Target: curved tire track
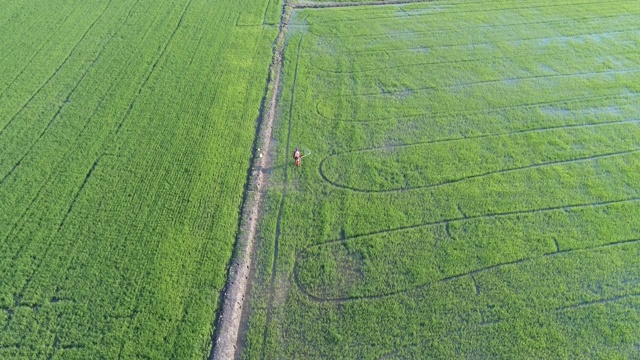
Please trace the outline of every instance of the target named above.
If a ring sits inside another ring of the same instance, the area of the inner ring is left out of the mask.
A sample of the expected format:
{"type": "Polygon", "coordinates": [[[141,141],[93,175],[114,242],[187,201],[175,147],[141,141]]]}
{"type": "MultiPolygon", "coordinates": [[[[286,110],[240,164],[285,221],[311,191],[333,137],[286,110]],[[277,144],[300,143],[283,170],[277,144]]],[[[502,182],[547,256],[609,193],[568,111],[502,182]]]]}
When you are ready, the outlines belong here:
{"type": "MultiPolygon", "coordinates": [[[[588,251],[623,245],[635,244],[640,243],[640,239],[637,238],[585,248],[564,250],[557,251],[540,255],[492,265],[458,274],[444,277],[435,281],[419,284],[395,291],[383,294],[342,297],[322,297],[311,293],[307,289],[299,280],[299,267],[305,253],[312,248],[316,248],[339,242],[349,241],[356,239],[404,230],[455,222],[461,222],[470,220],[512,216],[534,213],[541,213],[555,211],[565,211],[569,209],[576,209],[592,207],[601,207],[613,204],[639,202],[640,198],[629,199],[599,203],[584,204],[542,209],[535,209],[515,212],[491,214],[461,218],[450,219],[395,229],[382,231],[370,234],[354,236],[346,239],[334,240],[327,242],[306,247],[297,254],[294,266],[294,281],[299,291],[312,301],[319,302],[339,303],[363,300],[370,300],[386,298],[430,286],[434,284],[447,282],[467,276],[473,276],[477,274],[504,267],[537,260],[543,258],[569,254],[577,252],[588,251]]],[[[478,290],[476,286],[472,291],[477,294],[478,290]]]]}
{"type": "MultiPolygon", "coordinates": [[[[396,95],[402,95],[408,92],[412,94],[429,91],[435,91],[445,89],[452,89],[483,85],[497,84],[509,82],[514,82],[535,81],[549,79],[585,78],[613,75],[634,74],[640,73],[640,68],[633,69],[611,70],[564,74],[540,75],[525,77],[518,77],[503,79],[486,80],[464,83],[441,86],[435,86],[423,87],[406,90],[390,91],[383,94],[378,92],[374,93],[348,94],[337,95],[318,100],[317,109],[319,109],[324,100],[334,98],[353,98],[382,97],[396,95]]],[[[329,118],[326,114],[322,114],[324,118],[332,120],[339,120],[329,118]]]]}
{"type": "MultiPolygon", "coordinates": [[[[505,213],[487,214],[480,216],[464,216],[458,219],[452,219],[440,221],[428,224],[421,224],[389,230],[380,231],[352,236],[349,240],[360,237],[378,234],[405,229],[421,227],[439,223],[443,224],[453,221],[459,221],[484,217],[496,217],[555,210],[565,210],[573,208],[592,206],[601,206],[618,203],[640,201],[640,198],[614,200],[603,202],[597,202],[585,204],[568,205],[552,208],[545,208],[517,211],[519,212],[505,213]]],[[[271,313],[273,306],[274,289],[277,251],[272,268],[270,298],[267,311],[271,313]]],[[[454,279],[503,266],[507,266],[512,263],[507,264],[500,264],[474,271],[473,273],[459,274],[441,281],[450,281],[454,279]]],[[[317,8],[337,7],[340,5],[324,4],[308,4],[304,5],[289,5],[292,9],[301,8],[317,8]]],[[[294,281],[299,290],[304,293],[297,278],[297,270],[299,258],[304,252],[304,250],[296,254],[296,261],[294,265],[294,281]]],[[[265,356],[267,333],[271,316],[267,314],[267,322],[263,339],[262,348],[262,357],[265,356]]],[[[361,299],[326,299],[316,298],[320,302],[341,302],[361,299]]],[[[285,189],[281,203],[278,220],[278,228],[279,230],[283,205],[285,200],[286,191],[285,189]]],[[[292,97],[289,112],[289,126],[291,126],[291,110],[293,106],[293,94],[295,91],[295,75],[292,91],[292,97]]],[[[571,101],[576,99],[567,99],[528,105],[527,107],[534,105],[541,105],[547,103],[554,103],[571,101]]],[[[297,59],[295,67],[295,74],[297,75],[300,51],[300,44],[299,42],[297,59]]],[[[344,4],[344,6],[368,6],[373,5],[370,3],[360,3],[356,4],[344,4]]],[[[340,239],[318,244],[313,246],[320,246],[335,242],[343,241],[346,239],[340,239]]],[[[614,98],[619,96],[599,96],[590,98],[614,98]]],[[[624,243],[640,242],[640,240],[633,239],[624,243]]],[[[616,244],[609,244],[605,246],[621,245],[622,243],[616,244]]],[[[543,256],[552,256],[557,253],[551,253],[543,256]]],[[[380,297],[365,297],[364,299],[371,299],[380,297]]],[[[520,262],[532,260],[530,259],[525,259],[520,262]]],[[[386,2],[387,5],[396,2],[386,2]]],[[[280,234],[278,229],[275,234],[280,234]]],[[[383,296],[385,297],[394,295],[393,294],[383,296]]],[[[590,4],[598,4],[596,1],[590,4]]],[[[284,190],[287,184],[285,180],[284,190]]],[[[311,300],[313,295],[309,294],[311,300]]],[[[288,137],[291,135],[289,130],[288,137]]],[[[525,107],[521,105],[516,107],[525,107]]],[[[277,239],[276,241],[276,250],[277,248],[277,239]]],[[[283,24],[281,21],[281,28],[283,24]]]]}
{"type": "Polygon", "coordinates": [[[316,104],[316,113],[321,117],[329,121],[338,121],[348,123],[359,123],[363,124],[386,121],[393,119],[409,119],[427,116],[437,117],[438,116],[449,116],[466,114],[489,113],[493,113],[505,110],[515,110],[533,108],[545,106],[564,104],[573,104],[585,101],[600,100],[622,98],[636,98],[640,93],[631,92],[626,94],[573,97],[563,99],[559,99],[546,101],[534,102],[527,104],[521,104],[505,106],[495,107],[488,109],[476,109],[468,110],[446,111],[427,112],[405,115],[380,118],[365,120],[345,120],[326,117],[319,108],[319,103],[316,104]]]}
{"type": "Polygon", "coordinates": [[[438,188],[444,186],[452,185],[471,180],[497,175],[507,174],[518,171],[541,168],[559,165],[563,165],[581,162],[610,158],[612,157],[628,155],[640,152],[640,149],[632,149],[624,151],[613,152],[566,160],[554,161],[511,168],[487,172],[468,176],[453,180],[442,182],[436,184],[412,187],[379,190],[371,189],[364,189],[341,184],[335,182],[327,178],[322,169],[325,159],[320,163],[319,170],[320,175],[323,180],[335,187],[362,193],[388,193],[438,188]]]}
{"type": "Polygon", "coordinates": [[[359,149],[346,152],[333,154],[326,157],[325,159],[330,157],[339,156],[352,153],[360,153],[383,150],[416,146],[443,143],[455,142],[474,139],[478,139],[494,137],[518,135],[522,134],[543,132],[556,130],[569,129],[574,129],[627,124],[640,124],[640,119],[625,119],[627,120],[613,121],[609,121],[593,123],[573,124],[566,124],[554,126],[550,126],[528,129],[518,130],[510,132],[490,133],[476,135],[445,138],[419,142],[394,145],[388,145],[381,147],[375,147],[359,149]]]}

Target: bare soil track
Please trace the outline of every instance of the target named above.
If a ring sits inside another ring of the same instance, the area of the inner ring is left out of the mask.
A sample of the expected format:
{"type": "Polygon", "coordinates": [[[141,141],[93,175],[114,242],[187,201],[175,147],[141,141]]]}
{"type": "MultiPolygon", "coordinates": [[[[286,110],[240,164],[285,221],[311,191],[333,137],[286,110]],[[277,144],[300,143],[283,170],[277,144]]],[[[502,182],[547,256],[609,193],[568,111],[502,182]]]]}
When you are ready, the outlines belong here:
{"type": "MultiPolygon", "coordinates": [[[[433,0],[389,0],[383,1],[334,3],[336,2],[294,4],[284,3],[279,29],[274,45],[273,58],[270,67],[265,96],[259,118],[256,138],[254,142],[253,158],[246,186],[239,231],[232,260],[229,269],[227,284],[222,295],[223,299],[222,307],[217,320],[210,359],[232,359],[238,357],[237,348],[239,333],[249,282],[251,275],[253,251],[256,239],[261,200],[266,184],[266,172],[261,171],[270,165],[270,141],[273,128],[281,85],[281,78],[288,25],[292,14],[296,9],[327,8],[394,5],[427,2],[433,0]]],[[[277,260],[277,255],[274,264],[277,260]]]]}
{"type": "Polygon", "coordinates": [[[240,228],[231,265],[229,270],[227,285],[224,291],[222,307],[214,335],[212,351],[210,355],[210,359],[231,359],[236,357],[236,346],[250,274],[252,257],[256,236],[260,204],[265,182],[265,174],[261,169],[268,167],[270,142],[277,105],[277,96],[279,92],[285,36],[290,13],[283,12],[279,33],[275,42],[274,54],[267,83],[265,98],[269,98],[268,104],[264,105],[260,113],[258,134],[254,146],[254,151],[251,169],[260,169],[260,171],[251,171],[246,187],[240,228]],[[269,90],[270,83],[274,86],[269,90]]]}

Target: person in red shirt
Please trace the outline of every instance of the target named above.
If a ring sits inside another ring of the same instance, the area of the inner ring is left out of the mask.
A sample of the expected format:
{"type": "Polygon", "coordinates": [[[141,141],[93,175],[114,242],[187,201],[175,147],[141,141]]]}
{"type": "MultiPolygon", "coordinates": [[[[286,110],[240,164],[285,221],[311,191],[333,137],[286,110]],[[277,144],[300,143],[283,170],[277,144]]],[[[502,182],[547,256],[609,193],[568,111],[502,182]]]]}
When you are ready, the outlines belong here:
{"type": "Polygon", "coordinates": [[[301,164],[301,159],[302,157],[298,148],[297,147],[293,155],[293,156],[296,166],[298,166],[298,168],[301,164]]]}

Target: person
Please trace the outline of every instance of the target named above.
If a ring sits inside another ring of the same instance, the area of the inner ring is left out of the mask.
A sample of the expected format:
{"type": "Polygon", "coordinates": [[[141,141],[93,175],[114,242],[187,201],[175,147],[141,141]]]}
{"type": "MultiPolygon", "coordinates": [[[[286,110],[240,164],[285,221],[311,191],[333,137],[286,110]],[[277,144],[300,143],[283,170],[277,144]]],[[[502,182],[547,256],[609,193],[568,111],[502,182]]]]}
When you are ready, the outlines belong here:
{"type": "Polygon", "coordinates": [[[299,167],[301,163],[301,159],[302,157],[298,148],[296,148],[294,153],[293,157],[295,161],[295,165],[299,167]]]}

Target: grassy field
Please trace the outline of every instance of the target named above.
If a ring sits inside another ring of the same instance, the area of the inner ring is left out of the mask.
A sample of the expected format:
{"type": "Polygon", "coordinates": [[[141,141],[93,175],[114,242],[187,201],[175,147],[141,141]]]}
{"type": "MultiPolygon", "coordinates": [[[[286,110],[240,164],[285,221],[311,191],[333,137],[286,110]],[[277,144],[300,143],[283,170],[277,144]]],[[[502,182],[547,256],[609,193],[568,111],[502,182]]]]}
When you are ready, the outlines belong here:
{"type": "Polygon", "coordinates": [[[291,23],[285,56],[284,83],[279,106],[276,133],[276,157],[264,213],[243,358],[259,358],[635,358],[640,357],[640,57],[640,4],[636,1],[453,1],[391,6],[297,10],[291,23]],[[296,146],[309,153],[300,169],[291,165],[291,154],[296,146]]]}
{"type": "Polygon", "coordinates": [[[217,307],[235,237],[260,104],[264,91],[275,38],[280,11],[278,1],[249,0],[244,2],[191,0],[169,1],[129,0],[46,1],[0,0],[0,173],[0,359],[203,358],[209,354],[217,307]]]}

